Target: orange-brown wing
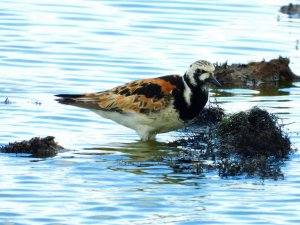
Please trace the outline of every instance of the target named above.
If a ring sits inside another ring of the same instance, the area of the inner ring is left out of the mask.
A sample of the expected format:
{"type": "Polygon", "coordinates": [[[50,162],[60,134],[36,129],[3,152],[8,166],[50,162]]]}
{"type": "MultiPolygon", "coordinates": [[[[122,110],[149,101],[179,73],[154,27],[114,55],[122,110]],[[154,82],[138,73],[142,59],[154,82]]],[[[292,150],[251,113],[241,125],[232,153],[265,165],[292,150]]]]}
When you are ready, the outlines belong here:
{"type": "Polygon", "coordinates": [[[162,98],[150,98],[143,95],[127,95],[112,94],[109,92],[105,92],[98,96],[99,101],[98,102],[99,109],[111,111],[125,112],[129,112],[131,111],[143,113],[157,112],[164,108],[168,105],[170,104],[171,96],[169,95],[165,96],[162,98]]]}
{"type": "Polygon", "coordinates": [[[131,82],[103,92],[93,93],[81,95],[58,95],[58,97],[62,97],[62,99],[58,101],[65,104],[69,104],[85,108],[101,110],[123,112],[128,112],[133,111],[143,113],[157,112],[166,107],[170,104],[172,95],[171,92],[176,88],[178,88],[176,84],[181,81],[181,77],[177,75],[170,75],[159,78],[150,79],[142,80],[131,82]]]}

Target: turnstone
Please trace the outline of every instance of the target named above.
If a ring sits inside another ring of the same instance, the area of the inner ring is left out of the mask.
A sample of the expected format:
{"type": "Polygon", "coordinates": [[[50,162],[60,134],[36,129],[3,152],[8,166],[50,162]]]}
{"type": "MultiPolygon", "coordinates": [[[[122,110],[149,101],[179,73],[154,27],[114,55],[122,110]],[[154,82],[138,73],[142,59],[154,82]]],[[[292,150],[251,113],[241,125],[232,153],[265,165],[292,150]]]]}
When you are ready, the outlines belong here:
{"type": "Polygon", "coordinates": [[[96,113],[105,118],[110,119],[124,126],[135,130],[139,136],[143,141],[150,140],[154,140],[157,134],[172,131],[181,128],[188,122],[197,116],[208,101],[208,84],[212,83],[220,85],[213,75],[214,67],[212,64],[204,60],[199,60],[190,65],[190,66],[183,76],[177,75],[167,75],[156,78],[139,80],[115,87],[109,90],[94,93],[78,94],[63,94],[55,95],[60,98],[56,100],[63,104],[71,105],[88,109],[96,113]]]}

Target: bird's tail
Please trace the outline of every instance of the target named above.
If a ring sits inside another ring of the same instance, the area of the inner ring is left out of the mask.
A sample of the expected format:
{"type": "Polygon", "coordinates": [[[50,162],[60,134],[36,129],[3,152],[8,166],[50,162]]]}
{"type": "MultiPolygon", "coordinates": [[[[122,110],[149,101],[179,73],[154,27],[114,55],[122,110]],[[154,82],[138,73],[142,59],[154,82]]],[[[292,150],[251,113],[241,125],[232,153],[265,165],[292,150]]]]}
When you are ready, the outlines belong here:
{"type": "Polygon", "coordinates": [[[54,96],[58,97],[59,98],[55,100],[62,104],[73,105],[77,105],[76,102],[79,102],[81,98],[82,98],[86,95],[80,94],[59,94],[54,96]]]}
{"type": "Polygon", "coordinates": [[[86,94],[57,94],[59,95],[54,95],[59,98],[55,100],[62,104],[71,105],[83,108],[92,109],[99,109],[97,99],[93,98],[93,96],[90,96],[86,94]]]}

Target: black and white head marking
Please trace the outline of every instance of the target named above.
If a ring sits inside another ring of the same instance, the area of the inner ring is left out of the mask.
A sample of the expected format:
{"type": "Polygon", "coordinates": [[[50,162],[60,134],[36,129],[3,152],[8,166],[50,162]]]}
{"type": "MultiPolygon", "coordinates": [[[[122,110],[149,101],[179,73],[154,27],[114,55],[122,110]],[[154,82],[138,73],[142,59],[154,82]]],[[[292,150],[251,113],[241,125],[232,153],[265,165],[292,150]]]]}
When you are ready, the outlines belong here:
{"type": "Polygon", "coordinates": [[[183,78],[184,86],[184,91],[183,95],[186,102],[189,107],[191,104],[191,99],[193,92],[192,88],[193,89],[202,89],[202,91],[207,92],[208,90],[208,86],[206,81],[207,81],[211,78],[213,78],[213,73],[215,69],[215,68],[210,62],[203,60],[199,60],[190,65],[183,78]]]}
{"type": "Polygon", "coordinates": [[[210,62],[203,60],[199,60],[190,65],[190,66],[186,72],[185,74],[189,80],[192,86],[199,86],[200,84],[205,82],[213,73],[215,69],[215,68],[210,62]],[[200,83],[198,82],[201,81],[200,83]]]}

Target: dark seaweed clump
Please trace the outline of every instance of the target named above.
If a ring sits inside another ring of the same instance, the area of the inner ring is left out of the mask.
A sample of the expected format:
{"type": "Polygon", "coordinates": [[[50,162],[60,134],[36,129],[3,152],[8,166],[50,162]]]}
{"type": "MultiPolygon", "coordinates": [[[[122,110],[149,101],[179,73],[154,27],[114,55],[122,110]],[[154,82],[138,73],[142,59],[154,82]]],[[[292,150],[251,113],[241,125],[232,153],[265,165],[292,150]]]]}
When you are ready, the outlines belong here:
{"type": "Polygon", "coordinates": [[[289,3],[289,5],[287,5],[280,7],[280,12],[286,14],[288,14],[290,16],[300,15],[300,5],[298,4],[289,3]]]}
{"type": "Polygon", "coordinates": [[[271,178],[276,179],[282,178],[281,166],[288,157],[292,150],[290,140],[287,134],[283,131],[283,127],[275,115],[257,107],[254,107],[247,111],[243,111],[224,118],[216,124],[212,124],[201,131],[201,129],[196,132],[191,130],[185,133],[185,137],[175,143],[183,148],[176,160],[172,162],[172,166],[176,172],[187,172],[202,173],[217,170],[219,175],[223,177],[245,175],[249,177],[271,178]]]}
{"type": "Polygon", "coordinates": [[[63,147],[59,145],[54,141],[54,137],[52,136],[48,136],[43,138],[37,137],[35,137],[29,140],[25,140],[20,142],[14,142],[2,147],[0,147],[0,152],[3,153],[10,153],[21,154],[21,153],[30,154],[32,158],[33,157],[41,158],[48,157],[52,157],[56,155],[59,151],[63,150],[63,147]]]}
{"type": "Polygon", "coordinates": [[[205,108],[203,108],[201,112],[197,117],[193,123],[193,125],[204,125],[202,124],[210,125],[215,124],[219,122],[224,118],[225,114],[224,109],[223,109],[216,103],[212,104],[210,104],[209,107],[205,108]]]}
{"type": "Polygon", "coordinates": [[[228,148],[234,148],[235,153],[244,157],[271,156],[279,159],[287,157],[291,150],[291,144],[289,138],[282,130],[282,126],[278,124],[278,119],[275,115],[257,107],[250,109],[252,110],[237,113],[223,120],[218,126],[217,133],[220,138],[220,143],[228,148]]]}
{"type": "Polygon", "coordinates": [[[289,66],[290,62],[289,58],[282,57],[278,57],[280,58],[270,60],[270,61],[251,62],[247,64],[232,64],[230,65],[226,62],[222,64],[216,63],[215,65],[216,69],[214,74],[218,81],[223,85],[227,85],[240,87],[247,86],[272,86],[276,87],[283,82],[289,82],[294,81],[300,79],[300,77],[293,72],[289,66]]]}

